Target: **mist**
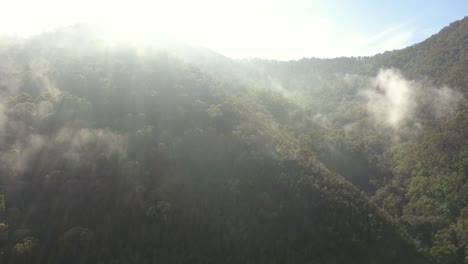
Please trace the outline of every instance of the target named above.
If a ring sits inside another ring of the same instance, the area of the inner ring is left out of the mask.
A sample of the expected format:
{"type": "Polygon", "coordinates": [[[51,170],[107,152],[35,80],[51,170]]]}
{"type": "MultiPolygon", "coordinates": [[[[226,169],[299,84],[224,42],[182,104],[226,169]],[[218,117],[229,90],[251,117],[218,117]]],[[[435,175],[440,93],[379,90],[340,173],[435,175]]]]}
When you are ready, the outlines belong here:
{"type": "Polygon", "coordinates": [[[461,93],[446,86],[442,87],[433,87],[430,83],[421,81],[410,80],[404,77],[400,70],[394,69],[381,69],[376,77],[370,79],[370,88],[365,89],[362,93],[367,100],[367,110],[376,123],[385,125],[396,130],[406,125],[415,125],[418,121],[418,111],[423,106],[428,107],[430,112],[439,118],[453,113],[464,99],[464,97],[461,93]]]}
{"type": "MultiPolygon", "coordinates": [[[[454,24],[440,35],[407,49],[391,51],[372,57],[309,58],[287,61],[233,58],[207,48],[155,38],[144,44],[123,39],[110,40],[93,27],[78,25],[0,44],[0,263],[22,264],[27,263],[229,263],[372,263],[451,264],[444,259],[460,259],[468,241],[460,236],[466,216],[466,153],[468,109],[463,57],[438,51],[459,50],[464,40],[459,24],[454,24]]],[[[276,53],[273,46],[258,54],[276,53]]],[[[240,38],[232,46],[252,39],[240,38]]],[[[312,33],[308,40],[319,38],[312,33]]],[[[300,46],[308,48],[307,41],[300,46]]]]}

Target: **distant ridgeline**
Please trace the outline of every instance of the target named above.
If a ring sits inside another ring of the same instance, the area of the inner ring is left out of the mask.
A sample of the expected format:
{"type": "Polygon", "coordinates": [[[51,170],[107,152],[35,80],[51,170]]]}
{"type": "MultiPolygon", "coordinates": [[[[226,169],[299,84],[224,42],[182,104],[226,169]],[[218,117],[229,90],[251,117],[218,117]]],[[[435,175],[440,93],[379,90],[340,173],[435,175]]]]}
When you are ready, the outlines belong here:
{"type": "Polygon", "coordinates": [[[304,59],[295,61],[233,60],[208,50],[181,45],[155,50],[122,45],[106,46],[87,27],[77,26],[23,40],[4,40],[0,47],[0,263],[345,263],[468,263],[468,49],[468,22],[466,18],[452,24],[427,40],[405,49],[362,58],[304,59]]]}

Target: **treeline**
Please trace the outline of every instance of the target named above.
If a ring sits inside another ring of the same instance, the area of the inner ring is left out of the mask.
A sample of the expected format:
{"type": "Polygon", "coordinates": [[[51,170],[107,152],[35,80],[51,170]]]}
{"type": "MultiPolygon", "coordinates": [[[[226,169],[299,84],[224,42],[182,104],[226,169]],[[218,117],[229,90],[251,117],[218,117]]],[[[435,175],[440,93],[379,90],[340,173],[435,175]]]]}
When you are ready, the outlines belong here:
{"type": "Polygon", "coordinates": [[[87,28],[79,26],[0,46],[0,259],[2,263],[398,263],[468,263],[468,148],[468,112],[466,80],[468,20],[454,23],[426,41],[403,50],[388,52],[368,58],[306,59],[288,62],[255,60],[235,61],[212,52],[183,46],[164,50],[140,49],[124,45],[106,46],[87,28]],[[400,89],[409,103],[392,108],[391,89],[400,89]]]}
{"type": "Polygon", "coordinates": [[[91,38],[74,53],[75,44],[64,36],[62,41],[47,35],[4,50],[2,56],[7,63],[2,72],[2,124],[0,177],[2,186],[1,229],[2,263],[311,263],[365,262],[369,263],[424,262],[424,258],[400,229],[356,188],[324,167],[309,149],[300,145],[295,131],[287,127],[310,122],[294,105],[277,93],[253,89],[242,84],[219,81],[210,77],[191,65],[174,58],[166,52],[145,52],[143,57],[137,50],[123,46],[106,49],[98,46],[91,38]]]}

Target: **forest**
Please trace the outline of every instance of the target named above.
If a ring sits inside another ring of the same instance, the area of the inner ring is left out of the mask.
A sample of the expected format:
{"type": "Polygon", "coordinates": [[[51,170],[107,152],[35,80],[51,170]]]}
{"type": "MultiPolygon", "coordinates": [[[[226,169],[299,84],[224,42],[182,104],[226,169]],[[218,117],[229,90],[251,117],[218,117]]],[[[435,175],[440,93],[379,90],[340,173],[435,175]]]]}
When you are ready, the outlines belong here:
{"type": "Polygon", "coordinates": [[[186,45],[138,48],[128,44],[107,45],[101,41],[100,35],[84,25],[71,26],[24,39],[0,37],[0,263],[76,264],[93,263],[131,264],[154,263],[321,263],[401,263],[468,264],[468,16],[418,44],[368,57],[343,57],[331,59],[306,58],[288,61],[257,59],[232,59],[208,49],[186,45]]]}

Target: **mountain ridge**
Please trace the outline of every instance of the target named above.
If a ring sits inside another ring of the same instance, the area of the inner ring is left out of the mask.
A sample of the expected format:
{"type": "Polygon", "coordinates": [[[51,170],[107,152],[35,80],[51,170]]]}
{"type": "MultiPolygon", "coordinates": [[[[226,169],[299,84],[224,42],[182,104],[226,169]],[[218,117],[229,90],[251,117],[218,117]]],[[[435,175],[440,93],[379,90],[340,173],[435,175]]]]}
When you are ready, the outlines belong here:
{"type": "Polygon", "coordinates": [[[128,45],[106,46],[79,28],[38,36],[1,50],[0,85],[0,184],[5,187],[0,196],[0,260],[12,263],[198,263],[463,263],[467,244],[465,235],[467,174],[466,151],[464,147],[468,104],[463,100],[441,114],[430,106],[436,103],[421,95],[447,91],[433,85],[449,85],[466,94],[463,82],[468,22],[467,18],[453,24],[427,40],[408,48],[366,58],[308,59],[285,62],[258,60],[233,60],[208,50],[182,47],[158,50],[140,50],[128,45]],[[396,126],[377,119],[371,104],[386,105],[387,83],[378,80],[400,83],[415,91],[414,112],[396,126]],[[419,83],[421,76],[430,76],[431,80],[419,83]],[[449,54],[445,64],[435,62],[449,54]]]}

